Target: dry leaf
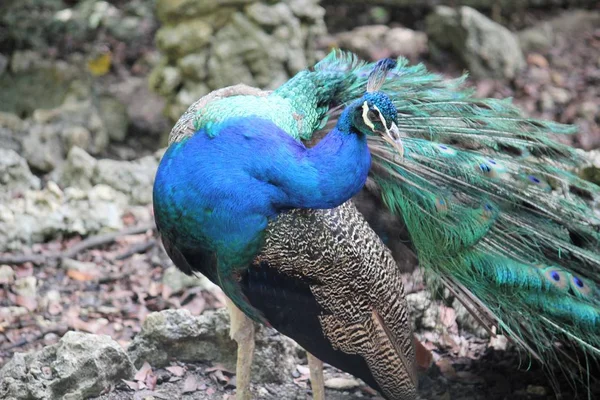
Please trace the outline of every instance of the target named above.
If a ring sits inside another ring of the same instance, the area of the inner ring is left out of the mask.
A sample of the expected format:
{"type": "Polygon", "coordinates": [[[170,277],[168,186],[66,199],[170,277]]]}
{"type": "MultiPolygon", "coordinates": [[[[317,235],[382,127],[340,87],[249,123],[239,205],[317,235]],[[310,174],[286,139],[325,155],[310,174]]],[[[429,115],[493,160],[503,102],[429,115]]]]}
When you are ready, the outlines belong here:
{"type": "Polygon", "coordinates": [[[548,60],[542,55],[538,53],[532,53],[527,56],[527,62],[528,64],[536,66],[540,68],[548,68],[549,64],[548,60]]]}
{"type": "Polygon", "coordinates": [[[179,366],[168,366],[170,367],[166,367],[165,369],[170,372],[174,375],[178,377],[180,377],[184,375],[185,373],[185,369],[179,366]]]}
{"type": "Polygon", "coordinates": [[[122,380],[130,389],[134,390],[138,390],[139,388],[138,382],[131,381],[123,379],[122,380]]]}
{"type": "Polygon", "coordinates": [[[67,272],[67,276],[77,281],[91,281],[97,278],[96,277],[96,276],[90,273],[83,272],[75,269],[68,269],[67,272]]]}
{"type": "Polygon", "coordinates": [[[37,307],[37,301],[35,297],[16,295],[15,302],[16,305],[24,307],[28,310],[30,311],[34,311],[37,307]]]}
{"type": "Polygon", "coordinates": [[[215,370],[217,371],[213,371],[210,376],[215,379],[220,383],[225,385],[229,382],[229,378],[225,376],[221,370],[215,370]]]}
{"type": "Polygon", "coordinates": [[[189,311],[192,315],[197,316],[201,314],[204,310],[206,305],[206,302],[203,296],[196,296],[193,300],[181,307],[189,311]]]}
{"type": "Polygon", "coordinates": [[[150,365],[147,361],[145,361],[142,366],[136,373],[134,377],[135,381],[145,381],[147,375],[152,372],[152,369],[150,365]]]}
{"type": "Polygon", "coordinates": [[[190,374],[184,381],[182,393],[188,393],[196,391],[198,386],[198,383],[195,376],[190,374]]]}
{"type": "Polygon", "coordinates": [[[106,52],[88,61],[87,67],[91,74],[95,76],[101,76],[106,74],[109,72],[111,65],[111,52],[106,52]]]}
{"type": "Polygon", "coordinates": [[[154,390],[156,386],[158,377],[151,372],[153,371],[151,371],[146,375],[146,379],[144,381],[145,385],[151,390],[154,390]]]}
{"type": "Polygon", "coordinates": [[[236,373],[235,372],[228,369],[221,364],[216,364],[212,367],[207,368],[203,371],[206,373],[210,373],[216,371],[221,371],[226,373],[230,375],[234,375],[236,373]]]}

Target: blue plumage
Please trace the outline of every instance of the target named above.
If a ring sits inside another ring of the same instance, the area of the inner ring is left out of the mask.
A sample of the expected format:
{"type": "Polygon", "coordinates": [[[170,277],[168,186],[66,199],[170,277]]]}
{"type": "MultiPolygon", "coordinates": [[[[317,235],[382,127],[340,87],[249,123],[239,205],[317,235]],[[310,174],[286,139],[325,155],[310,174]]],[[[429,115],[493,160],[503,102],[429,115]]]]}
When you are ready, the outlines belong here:
{"type": "MultiPolygon", "coordinates": [[[[245,269],[259,251],[268,221],[279,213],[292,208],[333,208],[346,201],[360,190],[366,181],[370,166],[370,156],[365,135],[355,129],[344,120],[352,117],[349,111],[338,125],[314,147],[308,149],[269,120],[253,117],[233,118],[201,130],[191,136],[171,145],[161,160],[154,185],[154,206],[157,223],[162,234],[182,251],[201,249],[216,255],[215,271],[206,275],[216,277],[217,283],[230,288],[229,295],[236,301],[236,286],[232,276],[238,271],[245,269]]],[[[259,313],[246,308],[257,320],[259,313]]],[[[239,298],[239,308],[248,307],[239,298]]],[[[356,110],[357,104],[348,110],[356,110]]]]}

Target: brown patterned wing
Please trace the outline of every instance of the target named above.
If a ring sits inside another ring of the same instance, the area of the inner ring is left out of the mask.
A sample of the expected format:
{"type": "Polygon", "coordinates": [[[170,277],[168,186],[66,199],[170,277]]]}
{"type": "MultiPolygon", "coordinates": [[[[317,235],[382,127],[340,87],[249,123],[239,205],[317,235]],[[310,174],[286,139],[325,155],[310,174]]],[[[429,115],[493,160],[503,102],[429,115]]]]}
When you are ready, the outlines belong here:
{"type": "Polygon", "coordinates": [[[310,352],[325,361],[357,376],[383,393],[388,399],[405,400],[416,398],[417,382],[412,332],[399,269],[390,252],[350,201],[337,208],[328,210],[294,210],[282,215],[268,226],[266,242],[261,254],[242,280],[242,287],[251,304],[264,313],[267,319],[274,327],[297,341],[310,352]]]}

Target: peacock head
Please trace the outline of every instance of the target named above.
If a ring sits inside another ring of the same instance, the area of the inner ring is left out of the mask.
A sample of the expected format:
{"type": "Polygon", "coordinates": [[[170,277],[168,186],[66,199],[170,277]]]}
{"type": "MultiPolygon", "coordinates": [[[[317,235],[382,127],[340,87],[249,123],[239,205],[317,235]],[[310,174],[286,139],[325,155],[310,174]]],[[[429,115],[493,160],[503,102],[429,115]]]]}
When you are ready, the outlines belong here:
{"type": "Polygon", "coordinates": [[[353,120],[354,127],[363,134],[372,135],[378,135],[401,152],[403,151],[400,144],[400,134],[397,124],[397,110],[390,97],[381,90],[387,80],[389,75],[394,73],[397,63],[394,59],[386,58],[377,62],[370,73],[367,84],[367,92],[356,102],[353,120]]]}
{"type": "Polygon", "coordinates": [[[379,92],[367,92],[357,103],[353,118],[353,124],[357,130],[364,134],[371,135],[377,135],[392,136],[398,133],[397,122],[397,111],[391,99],[385,93],[379,92]]]}

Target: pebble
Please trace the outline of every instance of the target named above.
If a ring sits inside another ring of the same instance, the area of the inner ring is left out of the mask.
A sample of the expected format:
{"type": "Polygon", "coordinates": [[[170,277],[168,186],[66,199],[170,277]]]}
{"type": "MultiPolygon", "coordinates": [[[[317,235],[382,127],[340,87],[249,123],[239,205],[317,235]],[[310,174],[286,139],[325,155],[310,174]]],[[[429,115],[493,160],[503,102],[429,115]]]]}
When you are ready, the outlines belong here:
{"type": "Polygon", "coordinates": [[[356,380],[351,378],[344,378],[339,377],[335,378],[332,378],[325,380],[324,385],[327,388],[338,390],[347,390],[359,387],[360,383],[356,380]]]}

